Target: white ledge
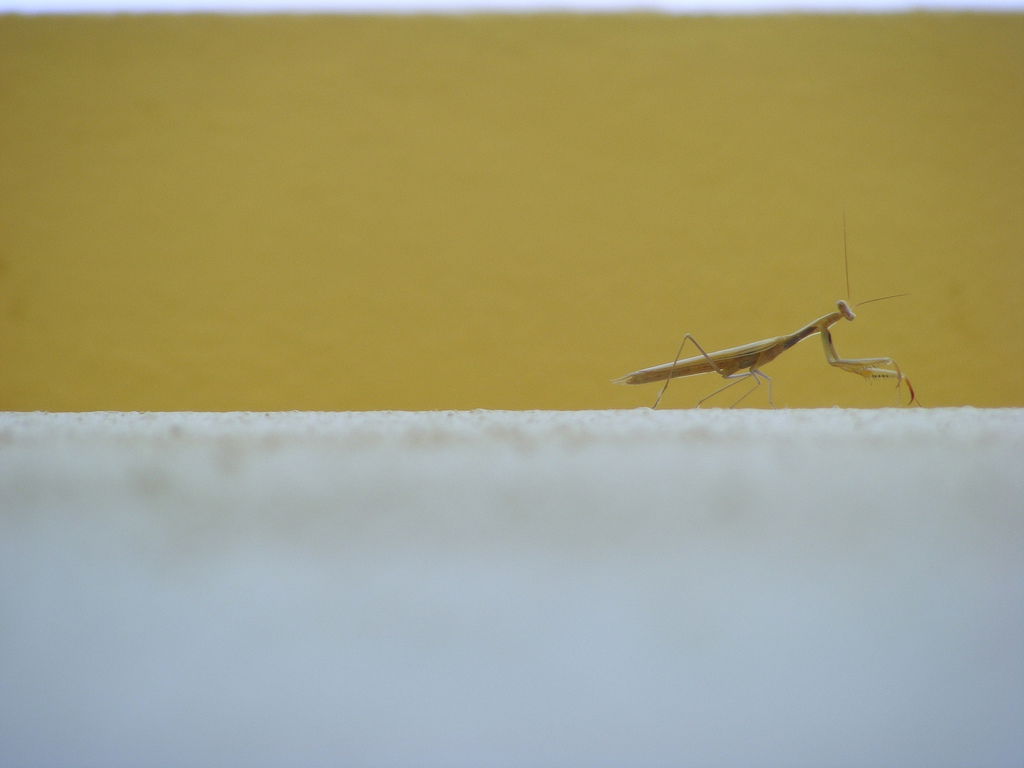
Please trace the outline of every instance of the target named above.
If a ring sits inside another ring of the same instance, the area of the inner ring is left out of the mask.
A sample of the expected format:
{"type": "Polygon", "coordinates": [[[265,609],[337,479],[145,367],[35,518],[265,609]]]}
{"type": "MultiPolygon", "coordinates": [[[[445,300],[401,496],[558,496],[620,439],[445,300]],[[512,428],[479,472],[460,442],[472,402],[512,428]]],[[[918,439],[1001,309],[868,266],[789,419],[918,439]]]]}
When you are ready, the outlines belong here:
{"type": "Polygon", "coordinates": [[[1024,754],[1024,472],[1024,410],[914,409],[897,410],[334,413],[0,414],[0,765],[510,766],[695,765],[736,766],[1011,766],[1024,754]]]}

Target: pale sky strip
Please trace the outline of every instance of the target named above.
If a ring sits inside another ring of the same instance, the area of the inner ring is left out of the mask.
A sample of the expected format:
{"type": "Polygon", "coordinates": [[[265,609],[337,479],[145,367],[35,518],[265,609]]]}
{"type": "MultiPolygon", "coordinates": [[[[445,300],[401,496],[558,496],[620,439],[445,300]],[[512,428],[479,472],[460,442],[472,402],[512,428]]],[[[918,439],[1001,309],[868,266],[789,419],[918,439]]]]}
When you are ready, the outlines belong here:
{"type": "Polygon", "coordinates": [[[966,11],[992,12],[1024,10],[1024,0],[721,0],[556,0],[299,0],[295,3],[284,0],[0,0],[0,12],[33,13],[176,12],[204,11],[242,13],[252,12],[431,13],[488,12],[504,13],[566,11],[583,13],[594,12],[646,11],[679,14],[702,14],[808,12],[841,13],[845,12],[966,11]]]}

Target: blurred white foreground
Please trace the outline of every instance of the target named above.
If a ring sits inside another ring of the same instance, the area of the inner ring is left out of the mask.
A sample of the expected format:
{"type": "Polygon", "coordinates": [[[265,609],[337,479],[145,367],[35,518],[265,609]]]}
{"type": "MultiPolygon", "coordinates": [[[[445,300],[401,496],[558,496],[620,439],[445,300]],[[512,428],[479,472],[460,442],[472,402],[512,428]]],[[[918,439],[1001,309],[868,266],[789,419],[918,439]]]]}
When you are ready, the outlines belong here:
{"type": "Polygon", "coordinates": [[[815,766],[1021,766],[1024,745],[1024,410],[644,411],[210,414],[0,414],[0,764],[7,766],[815,766]]]}

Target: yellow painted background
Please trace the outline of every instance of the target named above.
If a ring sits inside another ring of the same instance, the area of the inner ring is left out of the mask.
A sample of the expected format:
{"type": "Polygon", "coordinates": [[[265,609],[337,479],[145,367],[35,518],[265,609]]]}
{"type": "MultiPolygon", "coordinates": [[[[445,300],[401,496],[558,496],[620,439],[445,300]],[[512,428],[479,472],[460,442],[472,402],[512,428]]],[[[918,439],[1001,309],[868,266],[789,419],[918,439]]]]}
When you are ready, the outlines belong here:
{"type": "MultiPolygon", "coordinates": [[[[891,355],[908,371],[925,405],[1024,406],[1024,16],[942,15],[712,18],[548,15],[425,17],[0,17],[0,409],[92,410],[603,408],[649,405],[658,387],[615,387],[609,378],[671,359],[684,330],[715,348],[794,330],[844,297],[842,215],[846,211],[854,300],[907,291],[911,297],[865,306],[856,322],[835,328],[836,347],[846,356],[891,355]]],[[[893,388],[828,368],[815,338],[770,365],[778,406],[890,406],[893,388]]],[[[705,375],[673,385],[665,405],[687,408],[718,381],[705,375]]]]}

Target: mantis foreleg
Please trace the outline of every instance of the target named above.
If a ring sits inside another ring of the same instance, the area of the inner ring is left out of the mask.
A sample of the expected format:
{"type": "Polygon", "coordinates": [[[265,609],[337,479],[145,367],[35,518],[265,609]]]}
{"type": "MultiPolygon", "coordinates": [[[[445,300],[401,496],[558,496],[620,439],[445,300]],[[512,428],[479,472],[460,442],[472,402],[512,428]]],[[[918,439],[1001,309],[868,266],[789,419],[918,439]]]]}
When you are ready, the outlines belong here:
{"type": "Polygon", "coordinates": [[[855,359],[842,359],[835,350],[830,331],[826,328],[822,328],[820,332],[822,338],[825,355],[828,363],[843,370],[859,375],[865,378],[897,378],[897,390],[901,387],[903,381],[906,381],[911,394],[911,402],[915,402],[916,396],[909,380],[902,372],[896,361],[888,357],[863,358],[855,359]]]}

